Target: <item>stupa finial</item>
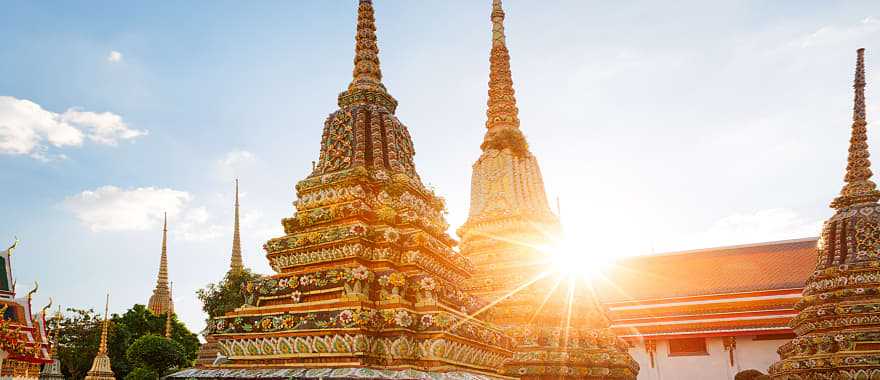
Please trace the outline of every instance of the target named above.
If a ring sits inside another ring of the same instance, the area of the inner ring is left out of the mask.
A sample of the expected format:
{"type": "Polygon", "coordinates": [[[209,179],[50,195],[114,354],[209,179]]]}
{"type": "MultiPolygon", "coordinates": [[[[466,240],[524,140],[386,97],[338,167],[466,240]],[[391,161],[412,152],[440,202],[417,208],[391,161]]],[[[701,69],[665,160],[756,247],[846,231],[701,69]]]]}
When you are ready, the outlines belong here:
{"type": "Polygon", "coordinates": [[[854,83],[854,96],[853,119],[847,167],[845,177],[845,184],[839,196],[831,204],[832,208],[839,209],[859,203],[876,202],[880,199],[880,191],[877,191],[875,183],[870,180],[872,173],[870,166],[869,154],[867,140],[867,129],[865,95],[864,91],[866,84],[864,62],[864,48],[859,48],[857,52],[857,59],[854,83]]]}
{"type": "Polygon", "coordinates": [[[359,0],[356,33],[355,42],[356,40],[353,74],[353,78],[346,91],[339,95],[339,106],[343,107],[350,104],[368,103],[381,105],[387,107],[393,114],[398,103],[388,93],[382,82],[382,75],[380,65],[374,11],[372,0],[359,0]]]}
{"type": "Polygon", "coordinates": [[[240,233],[240,225],[239,180],[235,178],[235,193],[234,216],[234,226],[232,248],[231,262],[230,267],[231,271],[236,272],[243,270],[243,262],[241,250],[240,233]]]}
{"type": "Polygon", "coordinates": [[[497,127],[519,127],[518,111],[514,94],[512,76],[510,68],[510,58],[508,49],[506,45],[506,38],[504,32],[504,25],[505,13],[502,7],[501,0],[493,0],[493,8],[491,14],[492,26],[492,44],[490,56],[490,78],[489,82],[487,118],[486,127],[490,129],[497,127]]]}
{"type": "Polygon", "coordinates": [[[373,7],[372,0],[359,0],[357,23],[355,55],[354,60],[353,79],[348,89],[359,88],[374,90],[380,90],[384,92],[385,88],[381,85],[382,76],[378,54],[379,52],[377,41],[374,11],[373,7]]]}
{"type": "MultiPolygon", "coordinates": [[[[171,339],[172,333],[172,312],[171,308],[168,308],[166,316],[165,337],[169,339],[171,339]]],[[[169,287],[169,297],[170,297],[173,291],[173,282],[172,282],[169,287]]]]}
{"type": "Polygon", "coordinates": [[[167,234],[168,230],[167,217],[167,213],[168,212],[164,213],[163,236],[161,250],[160,266],[158,276],[157,282],[159,285],[163,285],[167,286],[168,278],[167,248],[167,234]]]}
{"type": "Polygon", "coordinates": [[[101,335],[98,353],[97,355],[106,355],[108,351],[107,346],[109,315],[109,298],[110,294],[108,293],[106,297],[105,306],[105,313],[103,322],[101,335]]]}
{"type": "Polygon", "coordinates": [[[163,234],[161,250],[160,262],[156,285],[152,295],[149,299],[148,303],[148,307],[154,314],[159,315],[163,314],[166,309],[174,308],[169,294],[168,285],[169,276],[168,271],[167,242],[168,231],[167,214],[165,212],[163,228],[163,234]]]}

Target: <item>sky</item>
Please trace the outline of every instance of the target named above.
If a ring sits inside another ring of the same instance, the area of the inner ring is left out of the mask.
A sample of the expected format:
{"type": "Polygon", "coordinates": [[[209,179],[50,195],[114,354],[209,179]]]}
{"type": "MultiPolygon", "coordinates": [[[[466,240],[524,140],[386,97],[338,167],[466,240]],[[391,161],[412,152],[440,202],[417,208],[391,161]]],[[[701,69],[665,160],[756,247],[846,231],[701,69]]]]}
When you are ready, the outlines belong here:
{"type": "MultiPolygon", "coordinates": [[[[105,292],[111,291],[111,312],[121,312],[136,303],[145,304],[155,285],[160,251],[162,212],[169,214],[169,268],[178,316],[195,332],[205,325],[195,290],[220,279],[228,268],[232,235],[233,178],[241,179],[242,237],[245,264],[260,273],[272,273],[261,247],[267,239],[281,235],[280,219],[293,215],[294,183],[305,178],[317,157],[323,123],[351,78],[356,1],[313,1],[115,2],[0,2],[0,212],[0,245],[22,239],[12,264],[21,294],[40,281],[35,308],[52,298],[63,306],[101,309],[105,292]]],[[[582,254],[616,257],[816,236],[823,220],[833,213],[828,204],[841,188],[851,119],[853,66],[857,47],[867,48],[869,144],[880,148],[880,134],[872,132],[873,118],[880,115],[880,93],[874,91],[874,74],[880,66],[880,3],[873,1],[657,1],[506,0],[506,31],[522,129],[540,163],[551,204],[559,197],[564,229],[581,241],[582,254]]],[[[416,164],[422,180],[446,198],[453,232],[467,217],[471,165],[478,158],[484,127],[490,41],[490,0],[405,1],[377,0],[375,6],[384,83],[400,104],[397,115],[408,126],[416,148],[416,164]]]]}

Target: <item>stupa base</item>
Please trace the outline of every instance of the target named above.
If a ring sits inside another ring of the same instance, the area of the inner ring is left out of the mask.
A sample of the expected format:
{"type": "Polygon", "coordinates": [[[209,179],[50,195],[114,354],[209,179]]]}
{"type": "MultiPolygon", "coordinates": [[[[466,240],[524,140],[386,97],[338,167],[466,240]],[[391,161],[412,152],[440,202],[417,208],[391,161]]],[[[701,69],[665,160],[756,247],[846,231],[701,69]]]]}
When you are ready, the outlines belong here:
{"type": "Polygon", "coordinates": [[[365,380],[374,379],[419,380],[511,380],[512,378],[460,371],[452,372],[432,372],[409,369],[403,370],[384,370],[368,368],[309,368],[287,369],[250,369],[216,368],[209,369],[201,368],[192,368],[180,371],[163,378],[166,379],[300,379],[361,379],[365,380]]]}

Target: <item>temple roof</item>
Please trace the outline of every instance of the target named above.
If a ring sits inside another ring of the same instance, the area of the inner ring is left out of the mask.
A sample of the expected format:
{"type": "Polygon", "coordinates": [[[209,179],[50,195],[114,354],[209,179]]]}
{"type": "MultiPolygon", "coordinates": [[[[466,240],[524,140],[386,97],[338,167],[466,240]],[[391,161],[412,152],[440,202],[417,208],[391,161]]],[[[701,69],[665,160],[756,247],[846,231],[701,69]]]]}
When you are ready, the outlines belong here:
{"type": "Polygon", "coordinates": [[[695,296],[801,288],[816,266],[816,238],[801,239],[675,252],[629,258],[617,263],[609,272],[606,278],[596,282],[597,291],[601,300],[606,303],[695,296]]]}

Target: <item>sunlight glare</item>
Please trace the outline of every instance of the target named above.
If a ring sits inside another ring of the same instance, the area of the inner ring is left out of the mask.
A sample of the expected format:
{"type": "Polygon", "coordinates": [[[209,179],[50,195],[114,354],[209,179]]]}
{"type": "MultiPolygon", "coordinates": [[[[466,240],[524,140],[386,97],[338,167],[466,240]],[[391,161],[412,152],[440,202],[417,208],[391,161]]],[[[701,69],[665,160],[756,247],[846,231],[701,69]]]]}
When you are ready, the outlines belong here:
{"type": "Polygon", "coordinates": [[[584,248],[587,245],[570,239],[563,239],[551,247],[547,248],[550,258],[550,265],[552,270],[557,273],[567,276],[581,276],[586,279],[592,280],[598,277],[605,275],[608,269],[613,265],[614,259],[613,255],[606,255],[596,252],[590,252],[584,248]]]}

